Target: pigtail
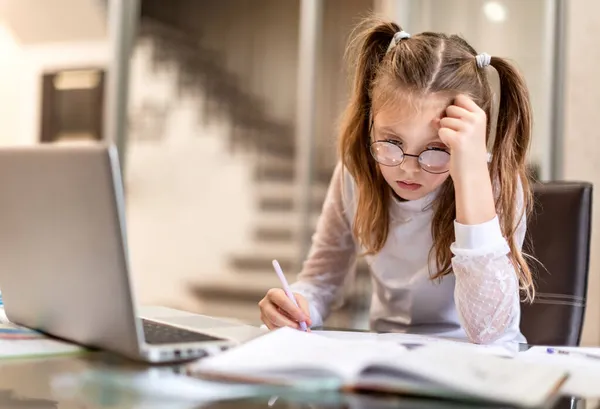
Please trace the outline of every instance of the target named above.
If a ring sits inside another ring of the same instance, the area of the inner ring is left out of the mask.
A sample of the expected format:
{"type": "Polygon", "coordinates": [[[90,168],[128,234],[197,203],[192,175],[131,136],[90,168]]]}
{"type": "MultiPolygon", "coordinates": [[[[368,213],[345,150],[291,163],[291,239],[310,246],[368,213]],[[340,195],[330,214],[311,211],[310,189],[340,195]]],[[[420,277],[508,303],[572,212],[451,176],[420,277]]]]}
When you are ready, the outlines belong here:
{"type": "Polygon", "coordinates": [[[353,227],[353,233],[365,248],[367,254],[374,254],[383,247],[389,230],[389,215],[388,210],[390,198],[389,188],[371,155],[368,148],[371,119],[372,85],[394,35],[400,28],[397,24],[372,18],[366,20],[353,31],[345,57],[351,71],[352,89],[350,99],[341,121],[339,148],[342,163],[354,178],[358,191],[357,209],[353,227]]]}
{"type": "Polygon", "coordinates": [[[527,168],[526,159],[531,137],[532,118],[529,94],[523,77],[512,65],[502,58],[492,57],[491,64],[498,73],[500,81],[500,103],[498,109],[498,116],[491,168],[491,177],[500,187],[496,203],[496,207],[502,216],[502,231],[508,242],[511,253],[511,258],[517,270],[521,289],[525,294],[528,301],[532,301],[535,294],[532,274],[522,254],[518,249],[514,239],[514,233],[520,220],[531,212],[532,196],[527,168]],[[522,188],[523,195],[522,209],[518,215],[515,204],[522,188]],[[514,176],[516,171],[518,175],[518,180],[514,176]]]}

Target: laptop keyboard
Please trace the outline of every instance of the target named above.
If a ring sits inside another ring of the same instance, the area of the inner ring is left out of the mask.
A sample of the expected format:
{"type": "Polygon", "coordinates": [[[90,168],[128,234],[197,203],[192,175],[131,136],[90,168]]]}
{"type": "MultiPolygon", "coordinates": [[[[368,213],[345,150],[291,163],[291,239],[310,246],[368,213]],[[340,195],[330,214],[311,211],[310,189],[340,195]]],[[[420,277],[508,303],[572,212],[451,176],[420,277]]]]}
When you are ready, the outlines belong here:
{"type": "Polygon", "coordinates": [[[222,341],[223,339],[218,338],[196,332],[190,331],[172,326],[142,319],[144,334],[146,343],[154,345],[167,344],[196,342],[217,341],[222,341]]]}

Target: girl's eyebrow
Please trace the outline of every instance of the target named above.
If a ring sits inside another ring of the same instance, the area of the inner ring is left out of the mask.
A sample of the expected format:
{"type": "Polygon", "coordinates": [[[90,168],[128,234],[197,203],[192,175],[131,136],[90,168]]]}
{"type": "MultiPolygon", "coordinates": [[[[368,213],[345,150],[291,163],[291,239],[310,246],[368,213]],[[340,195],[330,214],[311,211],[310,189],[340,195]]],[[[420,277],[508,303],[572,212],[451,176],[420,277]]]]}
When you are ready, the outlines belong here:
{"type": "MultiPolygon", "coordinates": [[[[402,142],[404,142],[402,135],[396,131],[393,127],[389,126],[382,126],[375,129],[377,134],[381,134],[378,136],[384,136],[388,139],[396,139],[402,142]],[[382,132],[386,135],[381,135],[382,132]]],[[[446,146],[438,136],[429,140],[425,145],[434,144],[438,144],[446,146]]]]}
{"type": "Polygon", "coordinates": [[[386,133],[387,136],[393,136],[401,140],[403,140],[403,138],[401,134],[397,132],[394,128],[387,126],[382,126],[376,129],[377,132],[381,132],[386,133]]]}

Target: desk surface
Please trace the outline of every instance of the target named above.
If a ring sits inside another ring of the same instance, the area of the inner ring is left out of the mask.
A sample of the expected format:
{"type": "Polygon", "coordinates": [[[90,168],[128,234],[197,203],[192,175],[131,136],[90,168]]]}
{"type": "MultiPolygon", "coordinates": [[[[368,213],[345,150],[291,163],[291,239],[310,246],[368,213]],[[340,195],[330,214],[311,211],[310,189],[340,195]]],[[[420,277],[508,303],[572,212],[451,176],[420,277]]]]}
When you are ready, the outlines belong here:
{"type": "MultiPolygon", "coordinates": [[[[287,395],[277,397],[265,396],[258,398],[239,400],[214,402],[201,405],[182,402],[159,401],[154,397],[129,392],[124,388],[115,387],[113,382],[104,382],[107,372],[120,376],[133,378],[137,375],[149,375],[163,371],[173,371],[182,370],[182,366],[170,366],[152,367],[135,363],[104,353],[95,352],[83,355],[58,357],[47,359],[10,360],[0,361],[0,409],[9,408],[59,408],[63,409],[100,408],[122,409],[137,408],[198,408],[225,409],[242,408],[246,409],[263,408],[281,409],[320,408],[332,409],[336,408],[353,409],[422,408],[445,409],[481,407],[439,401],[400,397],[333,393],[297,396],[287,395]],[[84,377],[89,377],[91,373],[95,377],[94,382],[79,382],[84,377]]],[[[555,405],[553,409],[573,408],[582,409],[595,409],[596,403],[563,399],[555,405]]]]}

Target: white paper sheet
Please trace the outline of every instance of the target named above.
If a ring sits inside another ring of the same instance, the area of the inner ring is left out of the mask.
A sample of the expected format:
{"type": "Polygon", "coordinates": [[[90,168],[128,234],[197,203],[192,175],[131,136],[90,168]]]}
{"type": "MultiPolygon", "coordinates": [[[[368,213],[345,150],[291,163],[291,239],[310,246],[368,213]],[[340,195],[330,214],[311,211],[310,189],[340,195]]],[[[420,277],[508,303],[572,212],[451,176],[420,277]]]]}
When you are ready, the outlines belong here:
{"type": "Polygon", "coordinates": [[[313,330],[312,333],[320,335],[329,338],[344,340],[359,341],[375,341],[379,338],[377,333],[367,332],[340,331],[313,330]]]}
{"type": "Polygon", "coordinates": [[[11,358],[21,358],[45,356],[68,354],[82,352],[85,350],[81,347],[76,345],[50,339],[13,340],[6,340],[0,339],[0,359],[11,358]]]}
{"type": "MultiPolygon", "coordinates": [[[[553,368],[561,368],[569,371],[569,377],[561,389],[561,393],[566,396],[574,396],[589,399],[595,398],[596,399],[600,398],[600,359],[587,358],[576,355],[568,355],[548,354],[546,346],[535,346],[526,351],[520,352],[515,359],[523,360],[529,362],[553,368]]],[[[565,350],[589,353],[600,357],[600,348],[577,348],[561,347],[558,349],[565,350]]]]}
{"type": "Polygon", "coordinates": [[[375,341],[399,344],[408,348],[436,344],[447,344],[460,347],[464,349],[469,349],[475,352],[507,357],[513,357],[518,353],[519,349],[518,343],[483,345],[474,344],[464,341],[426,335],[399,333],[382,333],[339,331],[312,331],[316,334],[330,338],[355,341],[375,341]]]}
{"type": "Polygon", "coordinates": [[[6,315],[3,307],[1,305],[0,307],[0,324],[8,324],[9,322],[9,321],[6,315]]]}

